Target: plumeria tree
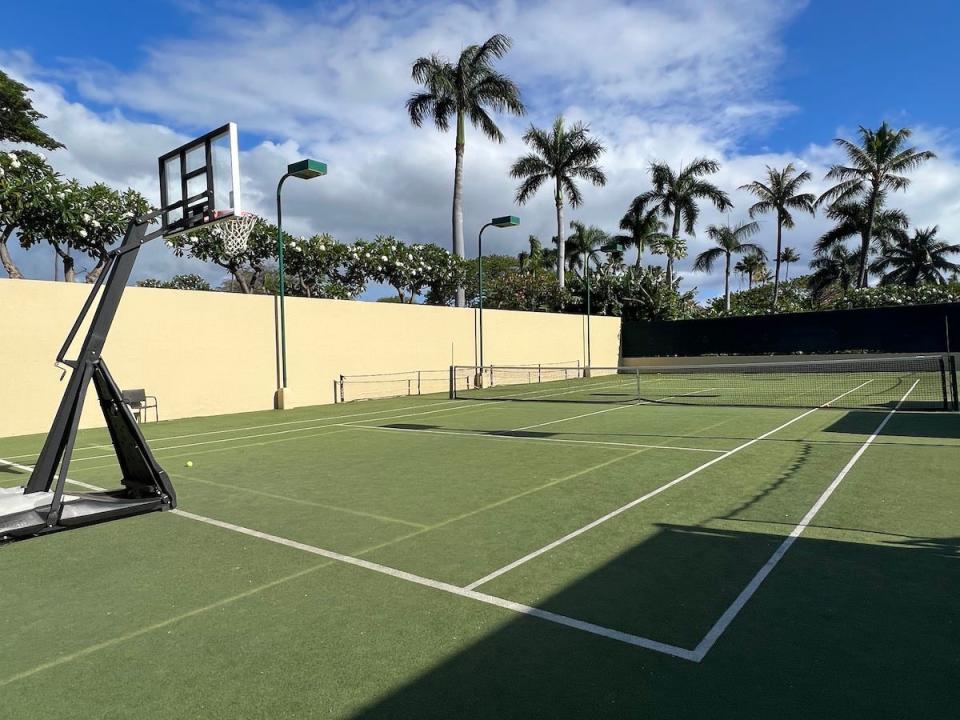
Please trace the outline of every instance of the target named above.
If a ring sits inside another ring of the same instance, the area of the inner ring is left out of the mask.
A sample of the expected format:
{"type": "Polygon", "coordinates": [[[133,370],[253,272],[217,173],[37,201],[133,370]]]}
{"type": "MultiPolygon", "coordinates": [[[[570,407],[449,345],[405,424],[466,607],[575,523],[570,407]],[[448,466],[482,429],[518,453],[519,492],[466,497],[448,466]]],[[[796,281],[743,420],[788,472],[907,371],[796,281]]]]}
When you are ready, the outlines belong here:
{"type": "Polygon", "coordinates": [[[462,264],[454,262],[446,251],[436,246],[419,244],[407,245],[393,236],[379,235],[371,242],[358,241],[354,246],[355,254],[369,280],[393,287],[400,302],[412,303],[416,297],[428,290],[428,296],[435,302],[445,301],[449,293],[456,294],[456,288],[462,286],[464,277],[462,264]]]}
{"type": "Polygon", "coordinates": [[[117,191],[100,182],[86,187],[73,179],[53,187],[29,224],[20,234],[21,246],[28,248],[45,240],[51,245],[63,263],[65,281],[74,281],[76,254],[88,256],[94,263],[85,276],[88,282],[94,282],[106,266],[111,249],[124,235],[132,218],[148,211],[149,207],[145,198],[134,190],[117,191]]]}
{"type": "Polygon", "coordinates": [[[226,251],[224,230],[216,224],[204,227],[194,232],[184,234],[168,239],[167,244],[177,257],[188,257],[205,262],[210,262],[228,271],[241,291],[246,294],[254,293],[263,280],[267,265],[276,255],[277,228],[259,217],[248,239],[247,245],[240,253],[232,254],[226,251]]]}
{"type": "Polygon", "coordinates": [[[37,122],[47,117],[34,108],[28,94],[32,89],[12,78],[0,69],[0,142],[26,143],[50,150],[65,147],[38,127],[37,122]]]}
{"type": "Polygon", "coordinates": [[[195,274],[180,274],[173,276],[168,282],[153,278],[147,278],[138,282],[137,287],[172,289],[202,291],[208,291],[212,290],[211,286],[202,276],[195,274]]]}
{"type": "Polygon", "coordinates": [[[351,299],[363,292],[366,283],[362,263],[358,261],[354,248],[339,242],[330,235],[325,233],[306,238],[288,239],[285,251],[285,260],[288,288],[292,293],[310,297],[341,299],[351,299]]]}
{"type": "Polygon", "coordinates": [[[9,251],[8,243],[14,232],[36,234],[45,220],[45,210],[58,193],[62,193],[60,179],[47,163],[43,156],[32,152],[19,151],[15,152],[0,152],[0,262],[10,279],[21,279],[23,275],[15,263],[9,251]]]}
{"type": "Polygon", "coordinates": [[[96,263],[86,274],[86,282],[95,282],[106,266],[112,246],[122,239],[131,220],[149,211],[149,204],[140,193],[132,189],[117,191],[100,182],[90,186],[81,186],[74,196],[75,204],[70,210],[70,216],[65,218],[63,243],[90,256],[96,263]]]}
{"type": "Polygon", "coordinates": [[[569,291],[559,285],[558,279],[554,271],[542,268],[531,268],[523,272],[507,273],[493,279],[489,284],[485,284],[485,306],[492,308],[537,311],[558,311],[570,301],[569,291]]]}

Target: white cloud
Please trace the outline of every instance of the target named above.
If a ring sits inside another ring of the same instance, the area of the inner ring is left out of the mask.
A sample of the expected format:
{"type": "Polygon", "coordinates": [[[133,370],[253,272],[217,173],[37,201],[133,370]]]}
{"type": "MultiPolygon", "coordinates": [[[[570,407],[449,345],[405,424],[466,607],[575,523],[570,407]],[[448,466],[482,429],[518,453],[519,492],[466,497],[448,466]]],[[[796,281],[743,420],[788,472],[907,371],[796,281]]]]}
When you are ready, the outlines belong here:
{"type": "MultiPolygon", "coordinates": [[[[293,10],[259,4],[237,5],[221,16],[202,10],[184,38],[154,37],[143,61],[126,71],[91,58],[74,60],[68,66],[39,67],[23,52],[0,52],[0,65],[35,88],[35,105],[50,118],[43,126],[69,147],[50,158],[65,175],[136,188],[157,200],[156,157],[187,138],[234,119],[247,134],[242,163],[248,207],[272,219],[275,184],[287,163],[308,155],[329,163],[329,176],[307,183],[290,181],[284,189],[284,224],[295,233],[328,231],[347,241],[381,232],[449,246],[454,137],[410,126],[402,104],[414,87],[408,73],[413,58],[436,51],[454,57],[464,45],[502,30],[513,36],[516,44],[501,66],[521,85],[530,116],[499,120],[508,141],[498,146],[469,129],[466,152],[465,201],[468,252],[475,247],[474,233],[488,217],[510,212],[523,218],[519,229],[486,234],[489,251],[517,252],[531,232],[545,240],[555,234],[552,201],[547,192],[518,209],[513,202],[515,183],[506,176],[511,162],[525,150],[519,136],[530,121],[546,125],[558,111],[587,122],[609,147],[602,162],[610,180],[605,188],[584,187],[585,206],[566,215],[613,230],[631,198],[648,187],[646,169],[651,159],[681,164],[701,155],[720,159],[723,168],[715,180],[735,198],[732,222],[744,217],[751,198],[735,188],[761,175],[764,166],[794,162],[811,170],[821,190],[823,171],[838,153],[823,137],[794,157],[783,154],[742,154],[737,141],[792,111],[789,100],[774,96],[769,85],[783,53],[778,33],[803,4],[765,1],[636,3],[625,0],[501,2],[480,5],[409,1],[344,5],[332,13],[326,4],[293,10]]],[[[916,172],[911,190],[895,199],[918,225],[941,223],[943,237],[959,241],[960,167],[945,135],[931,130],[917,133],[916,143],[939,150],[942,159],[916,172]]],[[[195,268],[155,244],[146,250],[137,275],[164,275],[195,268]]],[[[825,229],[824,219],[804,220],[784,241],[801,249],[805,265],[813,239],[825,229]]],[[[680,269],[689,270],[694,255],[706,247],[704,227],[728,219],[705,206],[697,237],[680,269]]],[[[50,260],[35,252],[17,256],[36,276],[50,276],[50,260]]],[[[723,278],[685,275],[709,296],[722,290],[723,278]]],[[[765,218],[760,242],[772,241],[772,220],[765,218]]],[[[207,278],[218,281],[221,271],[205,267],[207,278]]]]}

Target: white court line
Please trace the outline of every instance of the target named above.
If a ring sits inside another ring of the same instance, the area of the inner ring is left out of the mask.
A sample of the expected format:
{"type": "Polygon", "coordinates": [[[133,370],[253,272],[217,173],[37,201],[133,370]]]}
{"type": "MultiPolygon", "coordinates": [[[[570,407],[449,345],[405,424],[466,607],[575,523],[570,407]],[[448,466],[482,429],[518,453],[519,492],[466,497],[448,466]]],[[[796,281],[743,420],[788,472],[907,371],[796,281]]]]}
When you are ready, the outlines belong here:
{"type": "MultiPolygon", "coordinates": [[[[346,423],[334,423],[321,420],[321,424],[298,428],[218,439],[158,447],[153,446],[153,441],[149,441],[153,450],[158,453],[163,451],[242,441],[265,437],[306,432],[313,430],[334,427],[351,426],[357,423],[384,421],[456,411],[474,411],[498,409],[507,406],[495,405],[483,405],[479,406],[470,404],[462,405],[453,401],[448,401],[441,403],[434,403],[424,406],[408,406],[412,407],[429,407],[435,405],[454,405],[432,410],[401,414],[394,414],[400,409],[376,411],[380,413],[392,413],[381,417],[367,418],[346,423]]],[[[101,455],[72,458],[73,462],[113,458],[115,453],[101,455]]],[[[543,395],[545,397],[562,394],[566,394],[571,391],[562,391],[543,395]]],[[[375,412],[356,414],[360,415],[377,414],[375,412]]],[[[323,420],[331,420],[336,418],[332,417],[323,420]]],[[[547,392],[542,390],[536,392],[541,393],[547,392]]]]}
{"type": "MultiPolygon", "coordinates": [[[[345,415],[339,415],[324,417],[318,417],[293,421],[287,421],[251,426],[245,426],[233,428],[180,435],[146,438],[151,445],[170,440],[187,439],[212,435],[230,433],[236,433],[282,426],[343,419],[368,415],[398,412],[409,409],[455,403],[454,399],[444,401],[391,409],[385,409],[345,415]]],[[[109,449],[113,446],[100,444],[75,447],[75,452],[88,449],[109,449]]],[[[35,458],[37,453],[9,456],[10,460],[35,458]]],[[[104,428],[89,428],[92,429],[106,429],[104,428]]],[[[74,458],[78,459],[89,459],[87,458],[74,458]]]]}
{"type": "MultiPolygon", "coordinates": [[[[687,649],[540,609],[420,576],[411,573],[303,543],[175,508],[170,513],[192,520],[303,551],[449,593],[455,595],[583,631],[592,634],[691,661],[695,661],[695,652],[687,649]]],[[[68,482],[92,491],[104,491],[99,487],[68,478],[68,482]]],[[[0,463],[18,469],[30,471],[29,467],[1,459],[0,463]]]]}
{"type": "Polygon", "coordinates": [[[429,429],[401,428],[378,426],[370,426],[350,424],[343,426],[348,428],[397,432],[425,433],[429,434],[463,436],[463,437],[536,442],[550,442],[568,444],[582,444],[613,447],[618,448],[640,448],[700,452],[722,454],[725,450],[712,449],[693,447],[644,444],[609,441],[597,441],[556,438],[527,437],[487,431],[466,432],[462,431],[449,431],[429,429]]]}
{"type": "Polygon", "coordinates": [[[706,469],[800,420],[866,385],[868,381],[843,393],[824,404],[800,414],[787,422],[712,459],[675,479],[624,505],[580,528],[528,554],[509,564],[498,569],[466,586],[466,589],[472,590],[565,543],[623,513],[706,469]]]}
{"type": "MultiPolygon", "coordinates": [[[[554,420],[518,428],[514,428],[511,432],[523,431],[595,415],[614,411],[629,407],[635,407],[639,405],[647,405],[652,404],[651,401],[638,400],[625,404],[618,404],[616,407],[604,409],[570,417],[566,417],[554,420]]],[[[677,397],[684,397],[711,390],[715,390],[718,388],[705,388],[702,389],[665,397],[658,401],[659,402],[677,397]]]]}
{"type": "Polygon", "coordinates": [[[355,566],[458,596],[569,627],[599,636],[652,650],[686,660],[695,660],[694,652],[690,650],[559,614],[460,587],[441,581],[431,579],[369,561],[226,522],[180,510],[173,510],[172,513],[189,519],[355,566]]]}
{"type": "Polygon", "coordinates": [[[874,431],[860,447],[804,516],[764,565],[750,581],[744,589],[708,632],[695,649],[695,660],[699,662],[709,651],[793,544],[807,528],[826,502],[866,451],[883,430],[887,423],[900,408],[920,381],[916,380],[890,412],[886,414],[874,431]]]}

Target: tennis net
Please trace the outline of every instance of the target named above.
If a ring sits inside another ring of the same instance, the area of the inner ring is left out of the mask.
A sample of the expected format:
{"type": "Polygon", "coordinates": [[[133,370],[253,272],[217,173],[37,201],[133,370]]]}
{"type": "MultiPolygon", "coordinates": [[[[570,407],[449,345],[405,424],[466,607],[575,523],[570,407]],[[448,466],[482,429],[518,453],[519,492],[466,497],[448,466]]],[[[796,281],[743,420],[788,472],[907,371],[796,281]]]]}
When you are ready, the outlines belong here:
{"type": "Polygon", "coordinates": [[[449,373],[449,395],[455,399],[584,403],[656,403],[705,406],[816,407],[828,403],[833,407],[852,409],[890,409],[911,389],[901,409],[924,410],[958,410],[956,372],[953,356],[925,356],[729,364],[673,365],[632,367],[560,367],[452,366],[449,373]]]}

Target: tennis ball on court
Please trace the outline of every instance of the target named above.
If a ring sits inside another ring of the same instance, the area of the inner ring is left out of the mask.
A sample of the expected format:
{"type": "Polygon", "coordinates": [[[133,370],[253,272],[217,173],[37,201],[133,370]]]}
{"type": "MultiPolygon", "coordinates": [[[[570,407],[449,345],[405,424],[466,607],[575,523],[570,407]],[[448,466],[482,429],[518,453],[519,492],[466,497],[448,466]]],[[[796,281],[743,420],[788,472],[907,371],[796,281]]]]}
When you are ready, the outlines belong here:
{"type": "Polygon", "coordinates": [[[189,468],[193,467],[193,462],[191,461],[187,461],[185,464],[186,467],[189,468]]]}

